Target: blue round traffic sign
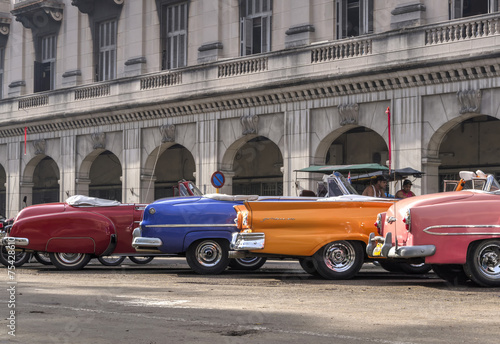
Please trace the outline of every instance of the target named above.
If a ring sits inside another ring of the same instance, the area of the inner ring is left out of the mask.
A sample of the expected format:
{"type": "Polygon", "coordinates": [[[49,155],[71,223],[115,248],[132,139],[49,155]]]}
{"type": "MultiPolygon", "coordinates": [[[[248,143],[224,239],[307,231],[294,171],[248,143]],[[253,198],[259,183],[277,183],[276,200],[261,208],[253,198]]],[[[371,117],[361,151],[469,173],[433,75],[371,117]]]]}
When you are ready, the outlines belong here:
{"type": "Polygon", "coordinates": [[[219,171],[217,171],[212,174],[211,181],[212,185],[216,188],[222,188],[225,182],[225,178],[223,173],[219,171]]]}

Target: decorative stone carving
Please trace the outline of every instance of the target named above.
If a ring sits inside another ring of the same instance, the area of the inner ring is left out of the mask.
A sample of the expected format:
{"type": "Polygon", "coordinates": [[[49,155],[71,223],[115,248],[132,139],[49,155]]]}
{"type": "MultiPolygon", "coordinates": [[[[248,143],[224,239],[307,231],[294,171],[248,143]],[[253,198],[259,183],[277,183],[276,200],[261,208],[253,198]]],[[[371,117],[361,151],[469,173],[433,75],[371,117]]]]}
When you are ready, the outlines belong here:
{"type": "Polygon", "coordinates": [[[49,20],[60,23],[63,18],[63,13],[64,3],[60,0],[44,0],[40,1],[15,3],[14,8],[11,12],[16,18],[16,20],[22,23],[25,28],[34,29],[39,29],[45,27],[49,22],[49,20]]]}
{"type": "Polygon", "coordinates": [[[33,146],[35,150],[35,155],[45,154],[46,148],[46,141],[43,139],[38,139],[40,140],[36,140],[33,142],[33,146]]]}
{"type": "Polygon", "coordinates": [[[241,122],[243,129],[242,134],[244,135],[253,134],[257,134],[258,130],[258,123],[259,119],[257,115],[253,114],[249,114],[241,116],[241,122]]]}
{"type": "Polygon", "coordinates": [[[338,108],[340,116],[339,121],[340,121],[340,125],[343,126],[351,124],[358,125],[359,108],[358,104],[354,103],[355,104],[343,104],[338,106],[338,108]]]}
{"type": "Polygon", "coordinates": [[[93,144],[93,149],[105,149],[106,145],[106,134],[101,132],[97,132],[92,134],[91,137],[93,144]]]}
{"type": "Polygon", "coordinates": [[[0,34],[7,36],[10,32],[10,28],[11,20],[10,15],[6,13],[1,13],[0,11],[0,34]]]}
{"type": "Polygon", "coordinates": [[[160,126],[160,130],[162,137],[162,143],[171,142],[175,142],[175,125],[171,124],[167,125],[164,125],[160,126]]]}
{"type": "Polygon", "coordinates": [[[481,107],[481,103],[482,95],[481,90],[465,90],[457,92],[457,96],[460,106],[460,114],[469,113],[480,113],[481,107]]]}

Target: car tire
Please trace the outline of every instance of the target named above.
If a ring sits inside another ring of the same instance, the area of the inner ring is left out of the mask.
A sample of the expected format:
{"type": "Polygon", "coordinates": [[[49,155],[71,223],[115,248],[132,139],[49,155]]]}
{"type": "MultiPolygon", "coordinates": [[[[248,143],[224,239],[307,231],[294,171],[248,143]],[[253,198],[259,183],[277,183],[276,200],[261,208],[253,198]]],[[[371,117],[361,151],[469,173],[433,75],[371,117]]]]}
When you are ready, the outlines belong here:
{"type": "Polygon", "coordinates": [[[116,256],[110,255],[112,256],[101,256],[97,258],[100,263],[105,266],[118,266],[124,261],[126,257],[124,256],[116,256]]]}
{"type": "Polygon", "coordinates": [[[7,267],[10,266],[19,267],[23,265],[27,262],[28,262],[31,256],[31,254],[27,252],[23,251],[16,251],[15,254],[14,261],[9,261],[9,257],[8,252],[5,246],[1,246],[0,259],[0,263],[7,267]]]}
{"type": "Polygon", "coordinates": [[[218,274],[223,272],[227,267],[229,263],[228,253],[229,251],[229,244],[227,240],[217,239],[207,239],[203,240],[197,241],[190,245],[186,253],[186,259],[188,264],[195,273],[202,274],[218,274]]]}
{"type": "Polygon", "coordinates": [[[500,287],[500,240],[487,240],[474,243],[469,247],[466,263],[464,266],[464,271],[469,278],[480,286],[491,287],[500,287]]]}
{"type": "Polygon", "coordinates": [[[315,267],[314,262],[312,257],[308,257],[304,258],[301,258],[299,259],[299,263],[304,271],[309,274],[315,276],[319,276],[319,274],[315,267]]]}
{"type": "Polygon", "coordinates": [[[391,260],[377,260],[378,264],[385,270],[389,272],[402,272],[401,266],[402,265],[398,263],[391,260]]]}
{"type": "Polygon", "coordinates": [[[79,270],[87,265],[91,258],[90,254],[80,253],[53,253],[49,253],[52,264],[59,270],[79,270]]]}
{"type": "Polygon", "coordinates": [[[364,251],[361,243],[354,241],[335,241],[324,246],[314,254],[313,258],[314,265],[317,271],[323,278],[332,280],[349,279],[355,276],[361,268],[364,262],[364,251]]]}
{"type": "Polygon", "coordinates": [[[266,262],[268,258],[262,257],[248,257],[246,258],[240,258],[230,259],[229,262],[229,266],[231,269],[238,270],[252,271],[257,270],[263,266],[266,262]]]}
{"type": "Polygon", "coordinates": [[[424,263],[418,264],[400,263],[400,267],[403,272],[407,274],[425,274],[432,270],[432,266],[430,264],[426,264],[424,263]]]}
{"type": "Polygon", "coordinates": [[[446,281],[454,286],[464,285],[469,279],[466,274],[462,265],[446,264],[432,264],[432,268],[435,274],[440,278],[446,281]]]}
{"type": "Polygon", "coordinates": [[[33,255],[34,258],[40,263],[44,265],[52,265],[52,262],[51,262],[49,253],[45,252],[34,252],[33,255]]]}
{"type": "Polygon", "coordinates": [[[147,264],[153,260],[154,258],[154,256],[146,256],[142,257],[138,256],[130,256],[128,257],[133,263],[138,264],[147,264]]]}

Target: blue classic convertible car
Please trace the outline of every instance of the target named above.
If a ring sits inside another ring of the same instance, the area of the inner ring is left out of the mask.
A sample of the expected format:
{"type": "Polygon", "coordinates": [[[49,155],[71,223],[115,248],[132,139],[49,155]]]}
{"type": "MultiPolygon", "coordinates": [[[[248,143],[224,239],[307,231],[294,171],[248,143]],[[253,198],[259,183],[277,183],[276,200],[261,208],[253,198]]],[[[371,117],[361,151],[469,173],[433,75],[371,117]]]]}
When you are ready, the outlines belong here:
{"type": "Polygon", "coordinates": [[[185,256],[189,266],[198,274],[219,274],[229,266],[236,269],[251,270],[260,268],[265,262],[266,258],[256,257],[242,257],[235,259],[229,259],[229,244],[232,237],[232,233],[238,231],[234,220],[236,215],[233,205],[242,204],[244,200],[256,200],[258,196],[232,196],[220,194],[212,194],[212,195],[169,198],[158,200],[146,207],[140,227],[134,230],[132,246],[140,253],[158,253],[185,256]]]}

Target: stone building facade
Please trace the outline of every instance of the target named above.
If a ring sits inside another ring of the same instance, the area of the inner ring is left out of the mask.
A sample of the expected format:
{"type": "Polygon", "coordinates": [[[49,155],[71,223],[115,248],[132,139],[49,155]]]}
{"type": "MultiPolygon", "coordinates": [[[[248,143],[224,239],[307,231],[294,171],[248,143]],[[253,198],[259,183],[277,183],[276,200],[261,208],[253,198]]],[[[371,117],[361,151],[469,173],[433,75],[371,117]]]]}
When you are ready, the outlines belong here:
{"type": "Polygon", "coordinates": [[[209,179],[214,171],[222,171],[227,179],[221,192],[296,195],[302,189],[313,189],[320,176],[299,174],[296,170],[312,165],[377,162],[386,164],[391,146],[392,168],[411,167],[425,172],[422,179],[415,180],[413,190],[418,194],[440,191],[443,179],[450,178],[462,169],[479,169],[500,174],[500,145],[497,137],[500,102],[500,17],[497,0],[464,1],[398,0],[186,0],[0,0],[0,215],[13,216],[25,205],[64,200],[68,195],[81,194],[117,199],[123,202],[148,202],[171,194],[171,186],[181,178],[194,180],[203,192],[215,192],[209,179]],[[390,128],[386,109],[391,111],[390,128]]]}

